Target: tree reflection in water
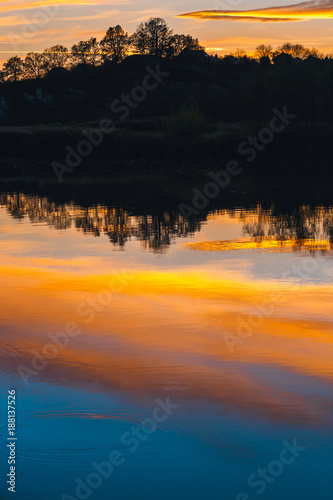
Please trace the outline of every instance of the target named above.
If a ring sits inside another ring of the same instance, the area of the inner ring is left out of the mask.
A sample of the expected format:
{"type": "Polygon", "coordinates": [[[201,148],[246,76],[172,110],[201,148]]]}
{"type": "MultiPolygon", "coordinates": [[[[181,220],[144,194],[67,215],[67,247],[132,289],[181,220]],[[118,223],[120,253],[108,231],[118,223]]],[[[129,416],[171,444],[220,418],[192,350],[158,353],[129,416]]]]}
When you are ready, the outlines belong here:
{"type": "Polygon", "coordinates": [[[72,203],[58,204],[51,201],[46,197],[16,193],[6,194],[0,194],[0,204],[6,207],[11,216],[16,219],[29,218],[30,222],[36,224],[46,224],[58,230],[63,230],[73,227],[93,236],[98,237],[104,234],[108,235],[111,243],[120,248],[124,247],[125,243],[133,238],[139,239],[147,250],[155,252],[164,252],[176,237],[185,237],[200,230],[201,224],[199,220],[186,221],[177,210],[167,211],[157,214],[133,214],[122,208],[97,205],[85,207],[72,203]]]}
{"type": "Polygon", "coordinates": [[[319,207],[301,206],[288,213],[274,214],[274,207],[269,210],[265,210],[259,205],[252,212],[240,210],[239,214],[240,218],[243,222],[243,232],[244,236],[249,236],[258,242],[274,239],[282,243],[285,241],[293,241],[295,249],[302,246],[306,243],[313,242],[313,249],[320,249],[324,250],[333,248],[333,207],[319,207]]]}
{"type": "MultiPolygon", "coordinates": [[[[71,202],[62,204],[50,201],[47,197],[17,193],[6,193],[0,195],[0,204],[5,207],[14,219],[23,219],[27,217],[33,224],[46,224],[58,230],[62,230],[73,227],[93,236],[98,237],[104,234],[108,236],[112,244],[117,247],[124,248],[126,242],[134,238],[140,241],[146,249],[157,253],[166,251],[175,238],[186,237],[199,231],[206,218],[187,220],[175,209],[154,214],[133,212],[120,207],[97,205],[86,207],[71,202]]],[[[258,243],[272,239],[282,242],[293,241],[295,249],[299,248],[306,242],[308,247],[313,241],[313,249],[325,250],[333,247],[333,207],[317,206],[313,207],[306,205],[294,208],[287,212],[278,213],[273,204],[270,209],[265,209],[259,204],[252,208],[230,208],[216,211],[215,214],[228,216],[239,220],[243,226],[243,236],[250,237],[258,243]]],[[[215,218],[213,213],[209,218],[215,218]]]]}

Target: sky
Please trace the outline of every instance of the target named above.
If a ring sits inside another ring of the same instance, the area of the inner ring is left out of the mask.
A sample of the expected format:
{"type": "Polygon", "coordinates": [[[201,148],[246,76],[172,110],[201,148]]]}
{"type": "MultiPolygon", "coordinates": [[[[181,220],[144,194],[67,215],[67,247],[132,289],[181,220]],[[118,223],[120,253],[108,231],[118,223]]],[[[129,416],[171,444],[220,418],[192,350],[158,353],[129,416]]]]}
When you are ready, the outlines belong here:
{"type": "Polygon", "coordinates": [[[94,36],[100,40],[108,27],[120,24],[131,34],[139,23],[153,17],[163,17],[176,33],[188,33],[198,38],[208,51],[216,52],[220,55],[232,52],[240,48],[252,54],[257,45],[263,43],[270,44],[275,48],[285,42],[301,43],[308,47],[315,47],[326,53],[332,53],[333,25],[333,0],[303,2],[292,5],[293,1],[283,0],[172,0],[167,2],[159,0],[8,0],[0,0],[0,61],[2,62],[14,55],[24,56],[28,51],[39,51],[60,43],[70,48],[76,42],[94,36]]]}

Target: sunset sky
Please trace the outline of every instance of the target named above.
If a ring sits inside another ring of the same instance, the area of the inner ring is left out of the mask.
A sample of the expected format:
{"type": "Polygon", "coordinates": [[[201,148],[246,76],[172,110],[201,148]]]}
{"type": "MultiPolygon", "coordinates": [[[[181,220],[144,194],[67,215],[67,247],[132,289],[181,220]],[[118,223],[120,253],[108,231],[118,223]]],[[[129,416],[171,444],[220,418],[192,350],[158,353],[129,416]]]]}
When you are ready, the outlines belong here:
{"type": "Polygon", "coordinates": [[[269,43],[276,47],[284,41],[302,43],[309,47],[315,47],[325,52],[332,53],[333,23],[333,1],[292,3],[286,0],[213,0],[209,2],[202,0],[170,0],[166,3],[158,0],[63,0],[33,1],[29,0],[1,0],[0,7],[0,60],[3,61],[16,54],[24,56],[27,51],[37,51],[61,43],[69,48],[77,41],[94,36],[100,39],[108,27],[120,24],[131,34],[137,25],[150,17],[162,17],[166,19],[170,27],[179,33],[188,33],[198,38],[206,48],[217,52],[222,55],[241,47],[251,53],[259,43],[269,43]],[[210,11],[221,11],[214,14],[210,11]]]}

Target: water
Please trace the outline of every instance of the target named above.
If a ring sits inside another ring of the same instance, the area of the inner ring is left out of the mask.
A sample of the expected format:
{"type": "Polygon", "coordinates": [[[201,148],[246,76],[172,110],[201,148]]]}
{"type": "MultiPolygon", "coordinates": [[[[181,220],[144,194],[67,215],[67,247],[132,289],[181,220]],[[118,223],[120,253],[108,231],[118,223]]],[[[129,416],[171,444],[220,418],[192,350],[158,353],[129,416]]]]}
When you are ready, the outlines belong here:
{"type": "Polygon", "coordinates": [[[330,204],[296,203],[278,209],[274,202],[225,202],[188,222],[169,199],[154,211],[145,202],[106,203],[92,193],[80,202],[72,196],[51,196],[44,186],[37,190],[3,191],[0,196],[1,308],[0,345],[2,409],[1,414],[1,498],[12,498],[3,479],[8,472],[7,455],[6,401],[9,388],[17,390],[17,500],[74,499],[164,500],[169,499],[214,500],[285,499],[326,500],[333,499],[332,458],[332,356],[333,209],[330,204]]]}

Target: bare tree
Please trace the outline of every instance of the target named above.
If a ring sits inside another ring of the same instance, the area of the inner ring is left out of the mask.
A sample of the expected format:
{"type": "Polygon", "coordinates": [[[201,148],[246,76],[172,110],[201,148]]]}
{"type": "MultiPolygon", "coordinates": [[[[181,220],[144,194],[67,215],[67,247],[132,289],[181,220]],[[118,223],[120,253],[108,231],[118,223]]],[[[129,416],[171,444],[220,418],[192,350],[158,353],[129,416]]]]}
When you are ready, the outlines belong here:
{"type": "Polygon", "coordinates": [[[256,58],[261,59],[267,57],[271,57],[273,49],[271,45],[267,45],[261,44],[260,45],[256,47],[255,56],[256,58]]]}
{"type": "Polygon", "coordinates": [[[6,80],[9,81],[13,81],[17,82],[20,78],[21,79],[24,74],[24,65],[23,61],[20,57],[16,56],[12,57],[8,61],[3,64],[3,72],[6,80]]]}
{"type": "Polygon", "coordinates": [[[158,18],[152,18],[148,21],[140,24],[131,38],[132,44],[136,51],[142,54],[147,54],[159,57],[168,56],[170,45],[172,42],[172,30],[170,30],[165,20],[158,18]]]}
{"type": "Polygon", "coordinates": [[[279,47],[276,55],[284,53],[296,58],[306,59],[310,55],[311,51],[300,44],[296,44],[286,43],[279,47]]]}
{"type": "Polygon", "coordinates": [[[65,68],[68,61],[69,57],[68,49],[61,45],[57,45],[50,48],[44,50],[43,53],[45,64],[45,71],[49,71],[54,68],[65,68]]]}
{"type": "Polygon", "coordinates": [[[100,43],[102,50],[101,56],[104,61],[110,60],[115,62],[119,62],[126,57],[128,48],[130,44],[130,39],[127,32],[119,25],[115,26],[116,27],[111,27],[107,30],[106,34],[100,43]]]}
{"type": "Polygon", "coordinates": [[[197,50],[204,50],[204,47],[200,45],[199,40],[194,38],[190,35],[178,35],[176,34],[171,37],[170,36],[169,53],[170,56],[176,56],[180,54],[184,49],[197,50]]]}
{"type": "Polygon", "coordinates": [[[319,59],[324,59],[325,57],[323,53],[319,52],[319,50],[314,48],[310,49],[309,50],[309,55],[307,56],[319,59]]]}
{"type": "Polygon", "coordinates": [[[232,55],[240,61],[246,62],[249,59],[247,54],[245,50],[237,48],[235,53],[233,54],[232,55]]]}
{"type": "Polygon", "coordinates": [[[27,54],[24,63],[25,76],[28,78],[39,78],[43,76],[45,72],[45,63],[43,54],[39,53],[31,52],[27,54]]]}
{"type": "Polygon", "coordinates": [[[100,50],[99,48],[99,44],[96,39],[92,37],[88,40],[84,41],[81,41],[71,47],[71,56],[73,64],[90,64],[95,66],[97,62],[100,50]]]}

